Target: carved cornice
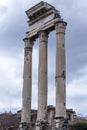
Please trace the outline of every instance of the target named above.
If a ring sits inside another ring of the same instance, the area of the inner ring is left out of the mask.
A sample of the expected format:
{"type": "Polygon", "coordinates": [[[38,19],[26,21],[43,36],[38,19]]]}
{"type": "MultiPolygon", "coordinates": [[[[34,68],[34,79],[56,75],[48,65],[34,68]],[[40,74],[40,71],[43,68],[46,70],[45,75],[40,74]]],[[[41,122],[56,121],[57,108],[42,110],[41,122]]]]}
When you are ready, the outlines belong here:
{"type": "MultiPolygon", "coordinates": [[[[66,22],[64,22],[61,18],[59,11],[55,9],[55,7],[45,2],[41,1],[40,3],[34,6],[28,10],[27,9],[26,13],[29,19],[28,24],[29,22],[29,30],[26,34],[26,38],[27,37],[33,40],[37,38],[38,38],[38,32],[40,29],[44,30],[48,32],[50,32],[56,29],[56,30],[58,30],[57,27],[58,29],[60,25],[63,24],[67,25],[66,22]]],[[[63,26],[62,28],[64,28],[63,26]]],[[[55,31],[57,32],[59,31],[57,31],[55,31]]]]}
{"type": "Polygon", "coordinates": [[[29,19],[29,25],[31,25],[41,19],[44,18],[53,13],[56,15],[54,16],[60,17],[60,15],[59,11],[55,9],[56,8],[51,5],[47,3],[42,1],[43,2],[41,2],[35,6],[34,6],[28,10],[27,9],[26,13],[29,19]]]}

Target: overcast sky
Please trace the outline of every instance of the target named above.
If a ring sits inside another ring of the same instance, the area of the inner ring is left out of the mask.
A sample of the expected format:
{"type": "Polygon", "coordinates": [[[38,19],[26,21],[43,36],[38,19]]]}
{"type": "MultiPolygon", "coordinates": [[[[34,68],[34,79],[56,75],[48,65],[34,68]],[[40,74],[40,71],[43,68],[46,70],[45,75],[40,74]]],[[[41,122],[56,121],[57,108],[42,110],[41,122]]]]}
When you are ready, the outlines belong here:
{"type": "MultiPolygon", "coordinates": [[[[23,62],[24,54],[23,50],[24,48],[24,44],[22,40],[25,36],[25,32],[28,31],[27,17],[26,16],[25,11],[39,2],[41,1],[39,0],[0,0],[0,112],[11,111],[15,112],[20,109],[21,109],[22,103],[22,91],[23,83],[22,85],[23,79],[22,81],[23,69],[23,62]]],[[[56,9],[60,11],[61,17],[68,23],[66,31],[66,70],[67,74],[66,77],[66,81],[67,99],[66,97],[67,104],[67,108],[71,108],[76,111],[77,114],[82,114],[83,116],[87,116],[87,0],[81,1],[83,0],[44,0],[47,2],[53,5],[56,9]]],[[[56,38],[55,31],[51,33],[50,33],[49,37],[48,54],[49,61],[48,66],[49,80],[48,87],[49,85],[48,98],[48,104],[55,105],[55,79],[54,81],[55,75],[55,60],[56,38]]],[[[37,80],[38,74],[38,39],[37,39],[34,45],[33,50],[33,79],[32,108],[37,108],[37,92],[38,78],[37,80]]]]}

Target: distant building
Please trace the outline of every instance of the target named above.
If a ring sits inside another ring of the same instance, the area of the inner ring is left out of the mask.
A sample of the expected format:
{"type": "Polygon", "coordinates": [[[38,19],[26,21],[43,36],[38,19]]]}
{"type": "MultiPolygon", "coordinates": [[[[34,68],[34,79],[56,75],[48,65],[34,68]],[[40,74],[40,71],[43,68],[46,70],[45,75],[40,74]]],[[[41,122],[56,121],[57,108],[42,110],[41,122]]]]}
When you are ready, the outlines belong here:
{"type": "MultiPolygon", "coordinates": [[[[21,110],[18,110],[16,114],[10,113],[12,112],[0,114],[0,130],[18,130],[19,125],[21,120],[21,110]]],[[[66,112],[66,116],[69,123],[70,124],[76,123],[79,122],[86,122],[87,124],[87,119],[83,117],[80,115],[76,115],[75,111],[74,111],[71,109],[67,109],[66,112]]],[[[47,115],[46,115],[48,118],[48,123],[52,126],[54,125],[55,111],[55,107],[51,105],[50,104],[47,108],[47,115]]],[[[35,125],[35,124],[37,117],[37,110],[33,109],[31,111],[31,119],[32,127],[36,126],[35,125]]]]}
{"type": "MultiPolygon", "coordinates": [[[[10,112],[8,113],[6,113],[0,114],[0,130],[7,130],[11,127],[15,128],[15,127],[19,125],[20,120],[17,116],[17,114],[14,114],[10,112]]],[[[9,130],[18,130],[16,129],[10,129],[9,130]]]]}

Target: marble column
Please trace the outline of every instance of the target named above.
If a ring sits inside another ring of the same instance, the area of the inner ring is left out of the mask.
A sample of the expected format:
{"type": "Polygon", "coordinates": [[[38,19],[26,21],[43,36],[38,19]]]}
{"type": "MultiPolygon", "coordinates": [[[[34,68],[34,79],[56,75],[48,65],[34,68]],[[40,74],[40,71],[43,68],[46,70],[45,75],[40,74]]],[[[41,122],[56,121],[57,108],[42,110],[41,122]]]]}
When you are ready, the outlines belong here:
{"type": "Polygon", "coordinates": [[[65,79],[66,75],[65,72],[66,74],[65,63],[65,31],[67,23],[61,20],[62,21],[57,22],[55,26],[56,32],[56,74],[55,78],[56,90],[56,113],[55,117],[58,118],[66,118],[66,92],[65,79]]]}
{"type": "Polygon", "coordinates": [[[48,60],[47,62],[48,44],[48,33],[47,35],[46,31],[39,31],[39,61],[38,76],[38,110],[37,121],[42,121],[47,120],[47,86],[48,80],[47,82],[48,78],[48,74],[47,70],[48,66],[47,68],[48,62],[47,64],[48,60]]]}
{"type": "Polygon", "coordinates": [[[24,41],[25,45],[24,56],[24,65],[23,80],[23,88],[22,101],[23,99],[22,106],[22,110],[21,123],[23,123],[30,124],[31,118],[31,101],[32,87],[32,51],[33,43],[29,38],[25,38],[24,41]]]}

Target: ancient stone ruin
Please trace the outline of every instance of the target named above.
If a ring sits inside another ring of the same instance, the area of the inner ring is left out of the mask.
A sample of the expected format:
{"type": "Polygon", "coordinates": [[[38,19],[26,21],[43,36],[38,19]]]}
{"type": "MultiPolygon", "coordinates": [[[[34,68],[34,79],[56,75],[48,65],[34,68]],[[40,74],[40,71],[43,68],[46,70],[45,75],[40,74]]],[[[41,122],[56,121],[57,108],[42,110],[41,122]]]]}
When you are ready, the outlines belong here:
{"type": "Polygon", "coordinates": [[[66,118],[66,89],[65,80],[66,76],[65,71],[66,73],[65,64],[65,31],[67,23],[62,19],[58,10],[57,10],[51,5],[47,3],[42,1],[28,10],[26,12],[27,16],[29,20],[28,22],[29,26],[29,30],[26,34],[25,38],[23,39],[25,44],[24,53],[24,64],[23,83],[23,94],[22,111],[20,127],[20,130],[27,130],[34,129],[38,130],[42,129],[43,130],[48,129],[52,129],[65,130],[67,125],[66,118]],[[48,123],[47,114],[47,100],[48,82],[48,69],[47,65],[48,61],[47,62],[48,57],[47,53],[48,49],[48,36],[51,31],[52,31],[55,30],[56,32],[56,73],[55,77],[56,93],[56,103],[55,118],[54,127],[50,127],[48,123]],[[34,42],[38,37],[39,39],[39,56],[38,83],[38,108],[37,119],[36,123],[35,128],[31,128],[31,124],[30,120],[31,116],[31,103],[32,83],[32,54],[34,43],[34,42]]]}

